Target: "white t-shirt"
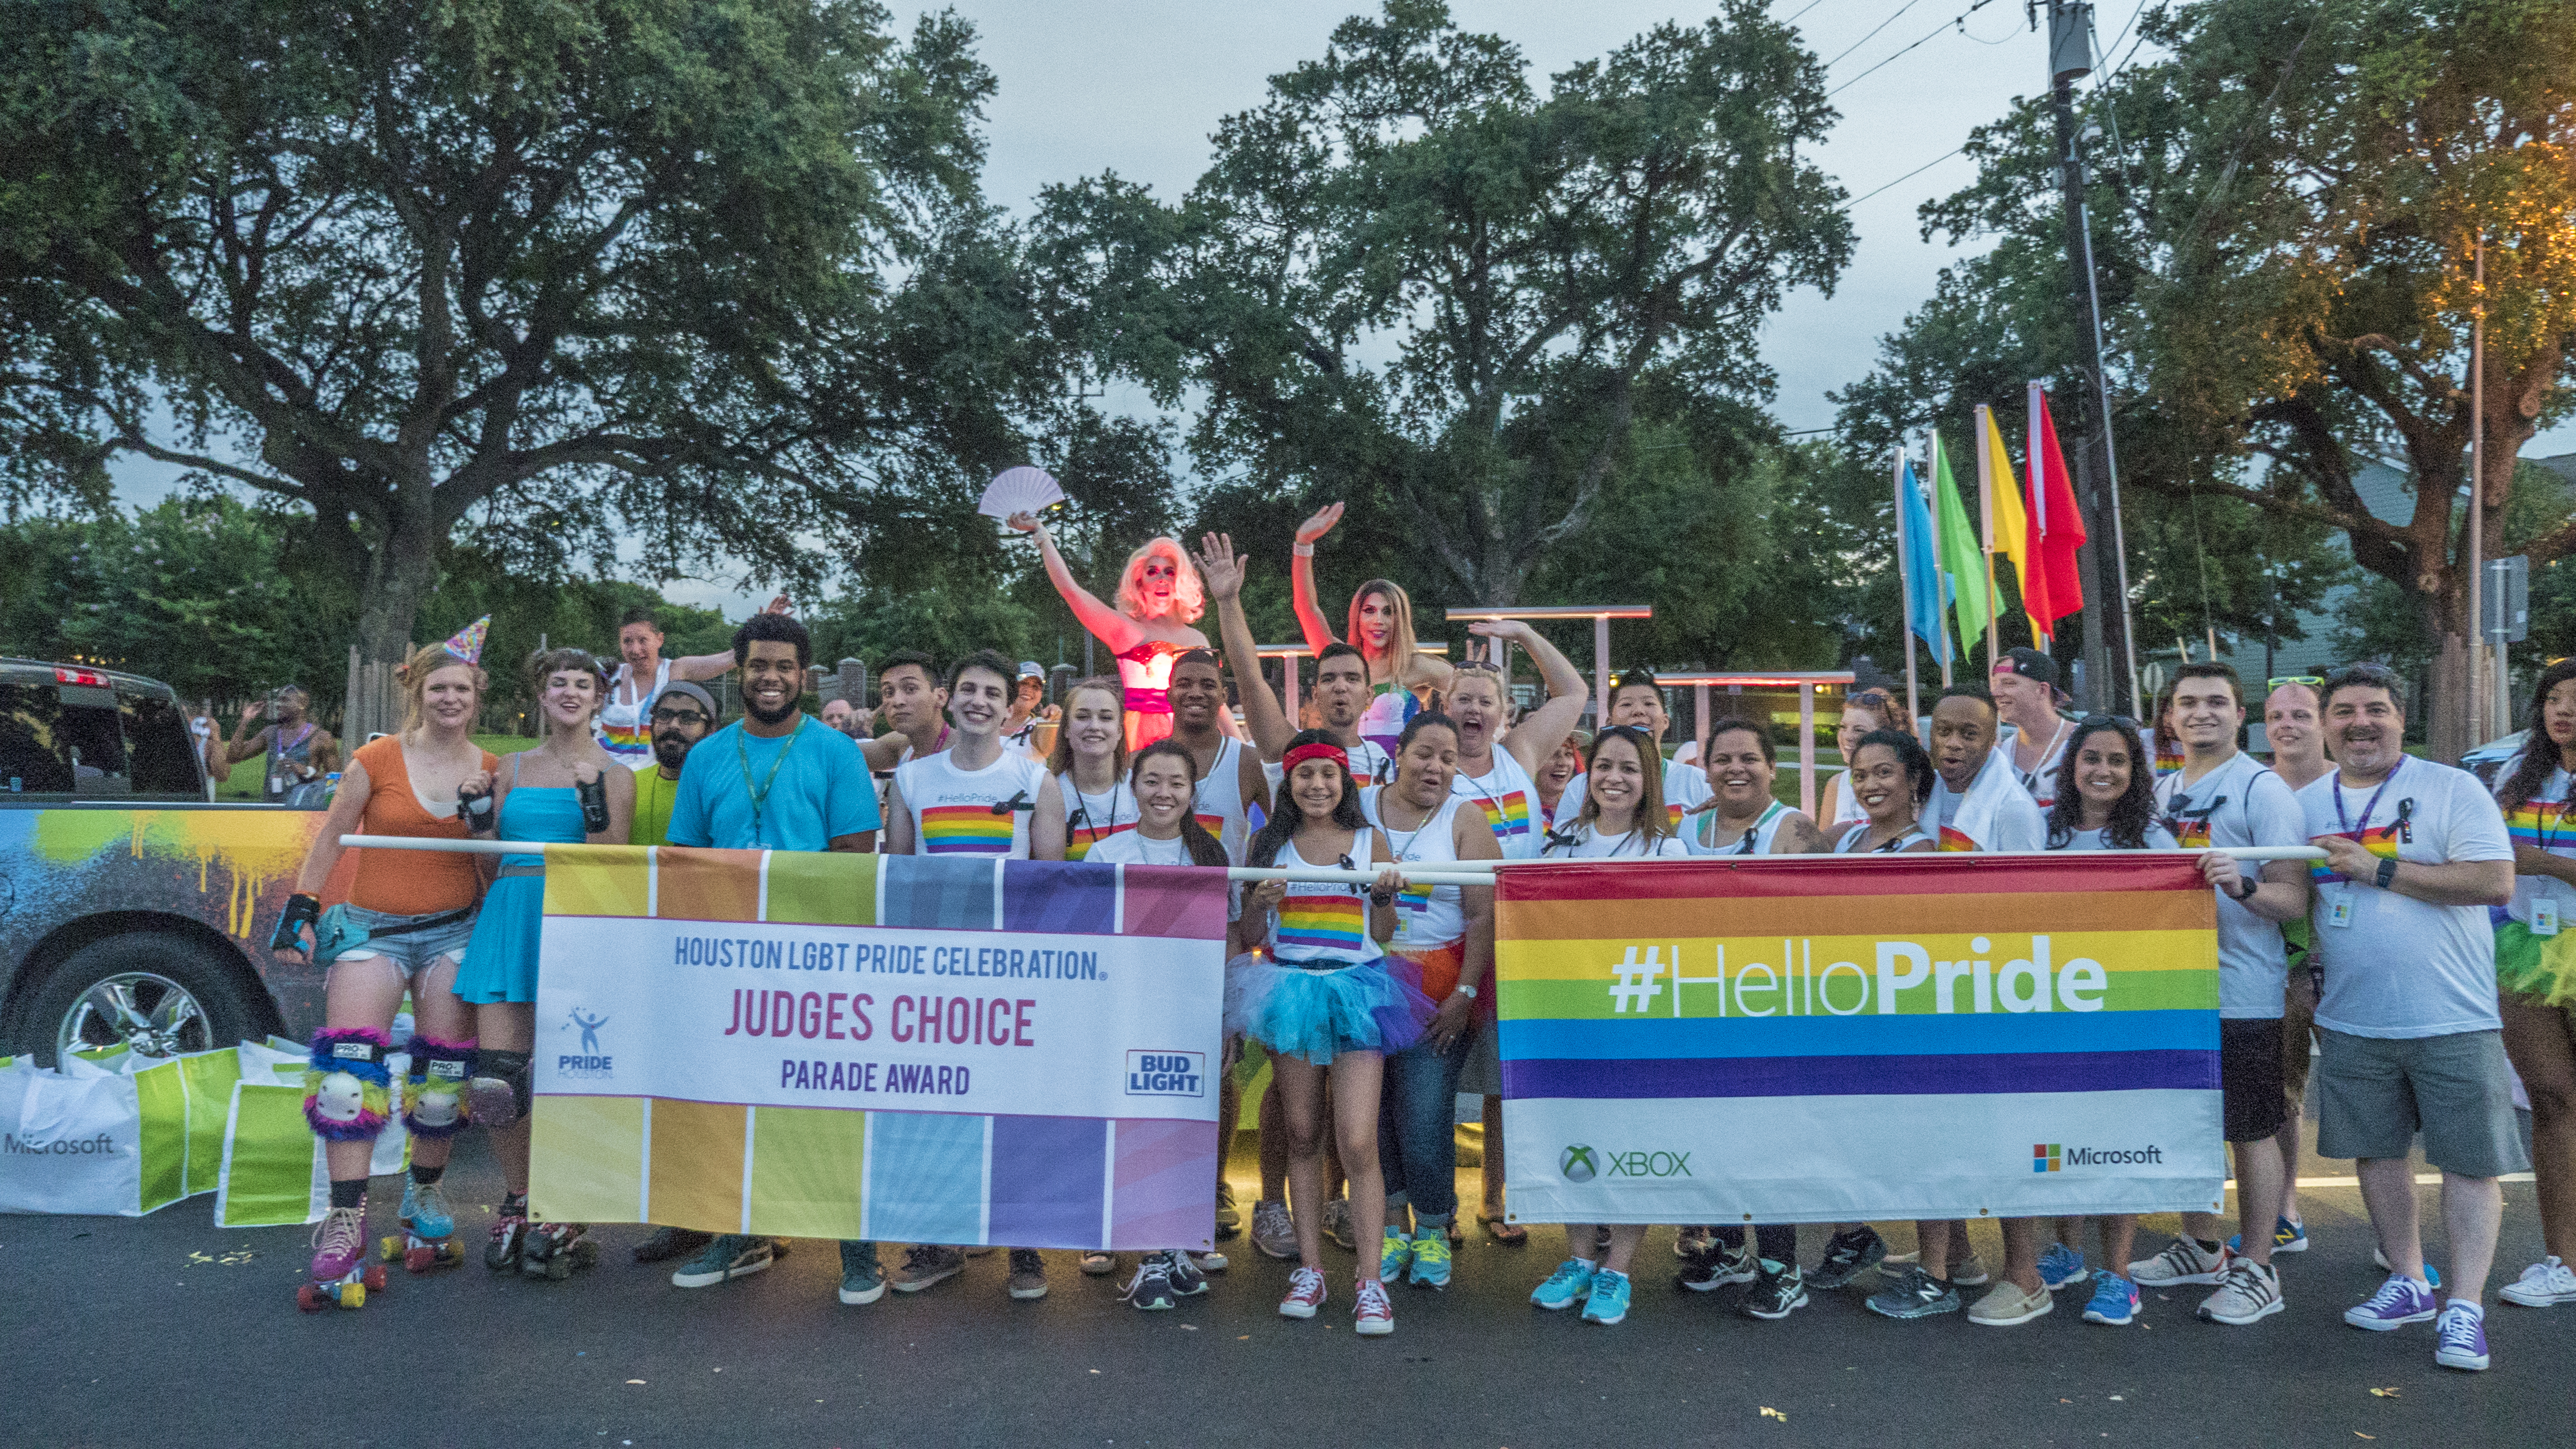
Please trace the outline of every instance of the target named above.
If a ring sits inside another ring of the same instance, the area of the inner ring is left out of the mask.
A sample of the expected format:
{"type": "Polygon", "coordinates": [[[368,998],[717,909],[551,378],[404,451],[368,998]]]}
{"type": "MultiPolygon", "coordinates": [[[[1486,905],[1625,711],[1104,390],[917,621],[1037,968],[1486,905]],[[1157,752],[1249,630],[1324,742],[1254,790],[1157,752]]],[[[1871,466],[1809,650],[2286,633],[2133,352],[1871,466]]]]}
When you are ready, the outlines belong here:
{"type": "MultiPolygon", "coordinates": [[[[2074,830],[2063,845],[2052,845],[2050,849],[2076,851],[2100,851],[2116,849],[2107,839],[2107,831],[2102,829],[2074,830]]],[[[2176,847],[2175,837],[2161,825],[2151,824],[2144,833],[2144,849],[2172,849],[2176,847]]]]}
{"type": "MultiPolygon", "coordinates": [[[[2411,1038],[2500,1029],[2492,932],[2485,906],[2437,906],[2370,885],[2347,881],[2315,862],[2314,959],[2324,968],[2324,991],[2316,1012],[2317,1025],[2358,1037],[2411,1038]],[[2348,924],[2334,924],[2339,903],[2349,911],[2348,924]]],[[[2335,770],[2296,793],[2309,839],[2341,833],[2357,839],[2378,856],[2425,864],[2512,859],[2512,848],[2501,812],[2478,780],[2466,771],[2409,757],[2378,786],[2361,791],[2343,787],[2335,770]]]]}
{"type": "Polygon", "coordinates": [[[1116,835],[1131,830],[1140,816],[1137,799],[1123,778],[1113,780],[1110,790],[1092,795],[1078,789],[1070,772],[1055,777],[1067,816],[1066,861],[1087,861],[1091,849],[1116,835]]]}
{"type": "MultiPolygon", "coordinates": [[[[2571,782],[2568,772],[2557,768],[2530,799],[2505,816],[2510,839],[2518,846],[2528,846],[2562,858],[2576,858],[2576,819],[2569,819],[2571,782]]],[[[2508,909],[2511,919],[2530,925],[2535,904],[2545,899],[2554,903],[2561,931],[2576,930],[2576,886],[2551,876],[2517,875],[2514,899],[2508,909]]],[[[2521,762],[2518,756],[2504,765],[2496,777],[2500,782],[2510,778],[2521,762]]]]}
{"type": "Polygon", "coordinates": [[[1003,750],[983,769],[970,771],[958,767],[953,751],[905,761],[895,771],[895,784],[912,819],[915,854],[1000,856],[1020,860],[1030,859],[1030,828],[1041,788],[1048,777],[1042,766],[1027,757],[1003,750]]]}
{"type": "Polygon", "coordinates": [[[1978,850],[1998,852],[2035,852],[2045,849],[2046,829],[2044,813],[2020,785],[2020,776],[2000,746],[1992,750],[1966,793],[1954,793],[1936,770],[1932,793],[1920,817],[1940,827],[1939,842],[1942,850],[1978,850]],[[1984,817],[1975,828],[1961,827],[1962,817],[1984,817]]]}
{"type": "MultiPolygon", "coordinates": [[[[1168,840],[1153,840],[1130,828],[1100,837],[1082,858],[1086,864],[1137,864],[1163,866],[1193,866],[1184,843],[1178,835],[1168,840]]],[[[1238,920],[1241,914],[1242,882],[1229,884],[1229,921],[1238,920]]]]}
{"type": "Polygon", "coordinates": [[[1589,823],[1571,828],[1571,843],[1550,842],[1543,855],[1550,859],[1658,858],[1688,858],[1691,852],[1687,843],[1678,836],[1661,837],[1653,842],[1654,849],[1648,850],[1645,837],[1633,830],[1614,836],[1601,836],[1589,823]]]}
{"type": "MultiPolygon", "coordinates": [[[[1714,793],[1707,782],[1704,770],[1695,767],[1685,768],[1666,762],[1662,776],[1663,792],[1668,818],[1676,832],[1680,832],[1684,818],[1694,807],[1712,798],[1714,793]]],[[[1565,787],[1553,818],[1562,828],[1577,819],[1588,790],[1589,772],[1576,775],[1565,787]]]]}
{"type": "MultiPolygon", "coordinates": [[[[2154,794],[2162,826],[2173,842],[2187,848],[2306,845],[2304,813],[2285,781],[2242,751],[2188,786],[2183,771],[2158,777],[2154,794]]],[[[2217,911],[2222,1018],[2276,1019],[2282,1016],[2287,951],[2279,925],[2258,915],[2242,903],[2221,892],[2217,911]]],[[[2259,862],[2239,862],[2249,879],[2260,874],[2259,862]]]]}
{"type": "Polygon", "coordinates": [[[2061,719],[2052,743],[2035,768],[2026,771],[2021,768],[2016,751],[2021,731],[2017,726],[2007,723],[2000,726],[1995,751],[2003,756],[2012,766],[2018,781],[2044,814],[2054,804],[2057,781],[2065,752],[2075,733],[2072,723],[2061,719]]]}

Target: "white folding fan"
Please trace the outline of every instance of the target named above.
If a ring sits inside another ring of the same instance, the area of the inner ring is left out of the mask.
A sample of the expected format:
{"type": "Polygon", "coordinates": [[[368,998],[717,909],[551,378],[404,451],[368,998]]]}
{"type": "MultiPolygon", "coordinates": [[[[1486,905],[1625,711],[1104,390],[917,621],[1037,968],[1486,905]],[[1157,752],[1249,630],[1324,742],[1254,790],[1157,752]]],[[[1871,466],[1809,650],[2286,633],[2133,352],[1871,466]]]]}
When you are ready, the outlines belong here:
{"type": "Polygon", "coordinates": [[[979,504],[979,513],[997,519],[1006,519],[1015,513],[1039,514],[1046,508],[1064,501],[1066,496],[1057,481],[1042,469],[1032,466],[1020,466],[1005,471],[996,477],[985,491],[979,504]]]}

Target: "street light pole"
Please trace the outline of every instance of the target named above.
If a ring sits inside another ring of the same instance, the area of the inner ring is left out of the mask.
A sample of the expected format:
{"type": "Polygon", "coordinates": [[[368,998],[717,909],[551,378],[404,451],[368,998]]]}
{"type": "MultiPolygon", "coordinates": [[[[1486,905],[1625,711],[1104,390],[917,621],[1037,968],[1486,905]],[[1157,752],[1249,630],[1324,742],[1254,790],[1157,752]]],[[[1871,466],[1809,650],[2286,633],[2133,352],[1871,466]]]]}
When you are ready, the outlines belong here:
{"type": "MultiPolygon", "coordinates": [[[[2487,671],[2483,585],[2483,328],[2485,311],[2483,289],[2483,232],[2473,243],[2474,302],[2471,356],[2471,407],[2469,517],[2467,548],[2468,594],[2467,737],[2462,748],[2473,749],[2485,738],[2480,729],[2480,706],[2486,691],[2487,671]]],[[[2494,733],[2505,733],[2506,715],[2500,710],[2494,723],[2494,733]]]]}

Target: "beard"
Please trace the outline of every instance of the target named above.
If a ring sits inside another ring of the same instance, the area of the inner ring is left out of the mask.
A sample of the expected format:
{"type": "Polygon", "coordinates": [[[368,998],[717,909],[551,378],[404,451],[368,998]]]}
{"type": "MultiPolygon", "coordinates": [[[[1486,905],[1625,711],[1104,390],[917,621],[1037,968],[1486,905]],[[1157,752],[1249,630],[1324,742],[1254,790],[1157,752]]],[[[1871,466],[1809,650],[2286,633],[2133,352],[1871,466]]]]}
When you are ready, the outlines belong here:
{"type": "Polygon", "coordinates": [[[798,708],[798,701],[793,695],[787,697],[779,708],[773,711],[762,707],[757,701],[756,696],[746,693],[743,698],[743,706],[746,714],[764,725],[772,725],[783,722],[795,714],[798,708]]]}
{"type": "Polygon", "coordinates": [[[660,765],[676,770],[680,768],[695,742],[672,731],[655,735],[653,742],[653,751],[655,758],[660,765]]]}

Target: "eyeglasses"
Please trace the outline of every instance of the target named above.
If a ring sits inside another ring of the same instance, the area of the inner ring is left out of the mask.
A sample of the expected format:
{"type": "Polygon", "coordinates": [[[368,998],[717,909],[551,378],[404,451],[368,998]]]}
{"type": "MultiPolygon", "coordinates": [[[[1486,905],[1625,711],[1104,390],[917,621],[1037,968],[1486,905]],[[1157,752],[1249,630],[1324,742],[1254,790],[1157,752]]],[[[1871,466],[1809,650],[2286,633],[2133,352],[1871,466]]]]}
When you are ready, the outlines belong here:
{"type": "Polygon", "coordinates": [[[706,714],[696,709],[657,708],[650,715],[651,722],[657,725],[669,724],[706,723],[708,718],[706,714]]]}
{"type": "Polygon", "coordinates": [[[2324,681],[2322,676],[2307,675],[2305,676],[2276,676],[2268,678],[2266,684],[2267,691],[2291,684],[2304,685],[2312,688],[2321,687],[2324,681]]]}

